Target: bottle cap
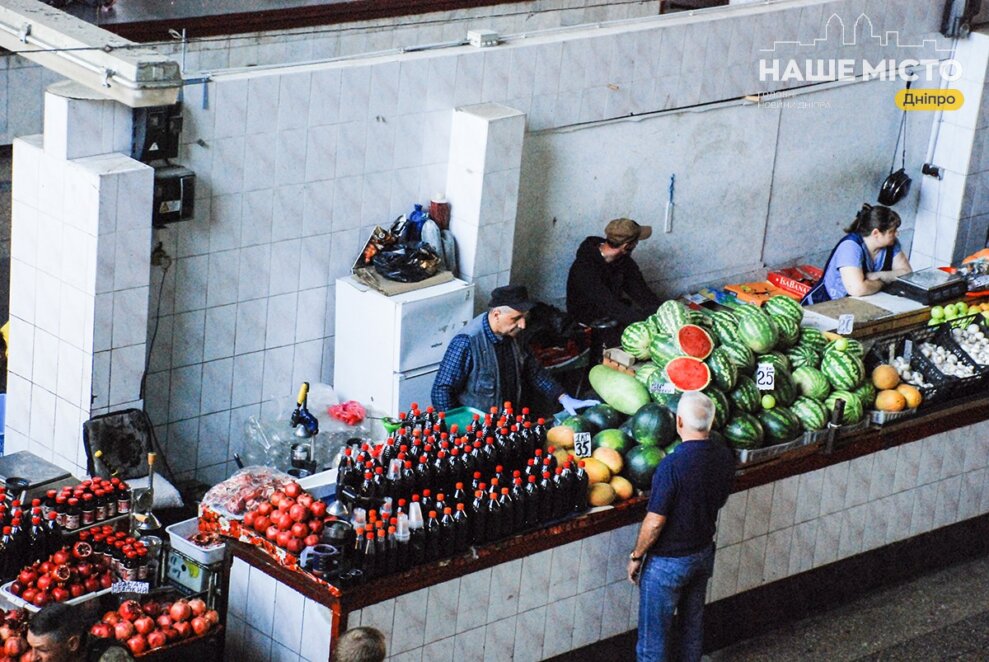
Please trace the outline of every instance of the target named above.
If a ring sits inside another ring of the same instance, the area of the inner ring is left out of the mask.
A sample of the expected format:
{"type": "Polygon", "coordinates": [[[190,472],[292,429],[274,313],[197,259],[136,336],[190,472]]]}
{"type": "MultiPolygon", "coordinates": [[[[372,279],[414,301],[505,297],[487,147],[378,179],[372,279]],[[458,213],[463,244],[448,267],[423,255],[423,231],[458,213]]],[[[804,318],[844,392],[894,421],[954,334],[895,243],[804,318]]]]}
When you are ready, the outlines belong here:
{"type": "Polygon", "coordinates": [[[443,512],[447,515],[452,514],[452,508],[450,507],[445,507],[443,512]]]}
{"type": "Polygon", "coordinates": [[[434,510],[430,510],[429,512],[429,516],[431,519],[435,519],[437,516],[437,512],[434,510]]]}
{"type": "Polygon", "coordinates": [[[507,495],[509,494],[509,490],[507,487],[503,487],[501,490],[501,494],[503,495],[507,495]]]}

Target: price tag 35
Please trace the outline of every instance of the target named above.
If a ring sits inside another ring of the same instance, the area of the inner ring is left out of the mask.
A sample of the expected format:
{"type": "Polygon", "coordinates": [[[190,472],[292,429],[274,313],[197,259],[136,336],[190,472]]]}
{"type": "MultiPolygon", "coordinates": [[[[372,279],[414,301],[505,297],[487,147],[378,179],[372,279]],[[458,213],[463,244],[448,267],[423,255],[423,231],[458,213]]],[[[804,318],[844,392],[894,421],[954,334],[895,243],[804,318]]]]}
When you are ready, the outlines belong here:
{"type": "Polygon", "coordinates": [[[574,434],[574,455],[579,458],[585,458],[590,457],[592,453],[591,434],[588,432],[579,432],[574,434]]]}
{"type": "Polygon", "coordinates": [[[775,387],[775,368],[774,364],[764,363],[759,363],[756,368],[756,385],[759,390],[773,390],[775,387]]]}
{"type": "Polygon", "coordinates": [[[843,314],[839,316],[838,321],[837,333],[840,335],[847,335],[853,331],[854,323],[854,314],[843,314]]]}

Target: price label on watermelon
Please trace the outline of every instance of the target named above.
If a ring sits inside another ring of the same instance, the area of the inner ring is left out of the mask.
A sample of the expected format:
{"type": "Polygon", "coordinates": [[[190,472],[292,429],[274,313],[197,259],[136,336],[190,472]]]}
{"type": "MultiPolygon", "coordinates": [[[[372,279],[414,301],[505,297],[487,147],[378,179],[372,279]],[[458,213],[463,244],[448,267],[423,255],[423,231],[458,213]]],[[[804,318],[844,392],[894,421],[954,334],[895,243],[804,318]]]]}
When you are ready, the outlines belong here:
{"type": "Polygon", "coordinates": [[[846,335],[852,332],[854,324],[854,314],[843,314],[839,315],[838,322],[837,333],[840,335],[846,335]]]}
{"type": "Polygon", "coordinates": [[[128,593],[147,594],[149,591],[149,586],[148,582],[136,581],[118,581],[111,584],[111,593],[128,593]]]}
{"type": "Polygon", "coordinates": [[[579,458],[583,458],[590,457],[592,453],[591,434],[588,432],[578,432],[574,434],[574,455],[579,458]]]}
{"type": "Polygon", "coordinates": [[[675,394],[675,388],[673,384],[669,382],[651,382],[649,389],[652,394],[675,394]]]}
{"type": "Polygon", "coordinates": [[[759,363],[756,368],[756,385],[759,390],[773,390],[775,387],[775,365],[770,363],[759,363]]]}

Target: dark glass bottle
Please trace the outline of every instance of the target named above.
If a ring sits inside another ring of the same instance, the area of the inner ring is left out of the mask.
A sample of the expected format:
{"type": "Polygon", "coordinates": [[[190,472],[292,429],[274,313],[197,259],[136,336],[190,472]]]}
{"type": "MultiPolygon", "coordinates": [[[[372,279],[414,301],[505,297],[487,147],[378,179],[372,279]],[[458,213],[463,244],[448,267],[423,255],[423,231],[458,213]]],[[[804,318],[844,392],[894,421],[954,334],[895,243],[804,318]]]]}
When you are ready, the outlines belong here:
{"type": "Polygon", "coordinates": [[[131,512],[131,491],[127,483],[120,481],[117,487],[117,514],[125,514],[131,512]]]}
{"type": "Polygon", "coordinates": [[[74,530],[80,527],[81,519],[81,509],[78,498],[73,497],[68,500],[68,507],[66,511],[66,517],[65,530],[74,530]]]}
{"type": "Polygon", "coordinates": [[[46,547],[45,559],[46,558],[62,547],[62,530],[57,523],[57,514],[54,512],[50,512],[45,523],[46,547]]]}
{"type": "Polygon", "coordinates": [[[378,561],[375,536],[374,532],[370,532],[365,534],[365,542],[362,557],[362,565],[361,569],[366,580],[370,580],[377,576],[378,572],[378,561]]]}
{"type": "Polygon", "coordinates": [[[440,558],[441,548],[441,530],[436,511],[430,509],[428,517],[425,523],[425,554],[427,562],[435,561],[440,558]]]}
{"type": "Polygon", "coordinates": [[[458,503],[453,517],[454,537],[454,546],[456,554],[464,552],[469,548],[471,535],[470,522],[465,503],[458,503]]]}
{"type": "Polygon", "coordinates": [[[492,541],[499,539],[502,535],[503,529],[503,515],[502,508],[498,500],[500,495],[492,491],[488,496],[488,500],[486,506],[486,512],[487,524],[492,541]]]}
{"type": "Polygon", "coordinates": [[[54,510],[56,505],[57,491],[54,489],[50,489],[46,491],[46,497],[42,506],[43,517],[47,518],[48,513],[54,510]]]}
{"type": "Polygon", "coordinates": [[[14,575],[19,572],[20,567],[16,566],[16,559],[13,558],[11,547],[12,545],[11,526],[4,526],[2,529],[2,536],[0,536],[0,579],[6,579],[14,575]]]}
{"type": "Polygon", "coordinates": [[[81,504],[81,513],[80,518],[81,526],[88,526],[96,522],[96,507],[93,494],[86,493],[83,497],[81,504]]]}
{"type": "Polygon", "coordinates": [[[43,561],[47,559],[46,550],[47,552],[46,537],[45,530],[43,526],[39,510],[39,516],[32,517],[31,526],[27,533],[26,541],[27,539],[26,549],[24,557],[24,563],[27,564],[37,561],[43,561]]]}
{"type": "Polygon", "coordinates": [[[540,496],[539,510],[541,522],[547,522],[554,518],[556,510],[556,493],[555,484],[549,471],[543,471],[542,480],[539,482],[540,496]]]}

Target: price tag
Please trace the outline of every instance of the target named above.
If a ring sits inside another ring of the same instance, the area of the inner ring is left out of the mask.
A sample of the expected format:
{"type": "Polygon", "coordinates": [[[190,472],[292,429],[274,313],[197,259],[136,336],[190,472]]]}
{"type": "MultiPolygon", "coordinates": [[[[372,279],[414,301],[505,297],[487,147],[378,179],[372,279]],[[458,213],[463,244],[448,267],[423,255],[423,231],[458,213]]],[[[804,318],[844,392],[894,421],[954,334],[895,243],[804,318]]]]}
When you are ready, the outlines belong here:
{"type": "Polygon", "coordinates": [[[111,593],[115,594],[120,593],[128,593],[147,594],[149,591],[149,583],[140,581],[120,581],[112,583],[111,587],[111,593]]]}
{"type": "Polygon", "coordinates": [[[675,388],[671,382],[652,382],[649,387],[650,392],[654,394],[671,394],[675,393],[675,388]]]}
{"type": "Polygon", "coordinates": [[[579,432],[574,434],[574,455],[579,458],[583,458],[590,457],[592,453],[591,436],[590,432],[579,432]]]}
{"type": "Polygon", "coordinates": [[[913,341],[908,338],[904,340],[903,358],[909,362],[912,357],[913,341]]]}
{"type": "Polygon", "coordinates": [[[837,333],[840,335],[846,335],[852,332],[854,324],[854,314],[843,314],[839,315],[838,322],[837,333]]]}
{"type": "Polygon", "coordinates": [[[759,390],[773,390],[775,387],[775,365],[768,363],[758,363],[756,370],[756,385],[759,390]]]}

